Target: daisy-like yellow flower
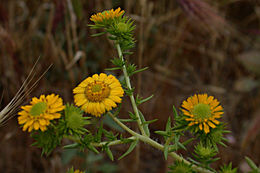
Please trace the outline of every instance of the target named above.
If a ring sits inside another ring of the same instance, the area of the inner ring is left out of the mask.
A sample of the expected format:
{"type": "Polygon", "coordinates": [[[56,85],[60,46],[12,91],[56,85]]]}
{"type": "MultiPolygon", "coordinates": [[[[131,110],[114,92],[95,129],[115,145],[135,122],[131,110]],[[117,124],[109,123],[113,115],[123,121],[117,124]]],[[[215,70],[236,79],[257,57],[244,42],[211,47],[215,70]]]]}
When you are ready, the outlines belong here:
{"type": "Polygon", "coordinates": [[[90,20],[97,24],[97,23],[101,24],[107,21],[109,21],[116,18],[121,17],[125,12],[123,9],[122,12],[120,7],[115,10],[114,9],[103,11],[102,13],[100,12],[91,16],[90,20]]]}
{"type": "Polygon", "coordinates": [[[221,116],[223,113],[223,109],[219,102],[212,96],[208,96],[207,94],[200,94],[196,95],[195,93],[195,95],[188,98],[187,101],[183,101],[182,106],[182,108],[183,114],[187,116],[188,117],[184,119],[189,122],[188,126],[198,126],[200,130],[204,130],[206,134],[210,132],[210,127],[215,128],[219,123],[219,121],[215,119],[222,117],[221,116]]]}
{"type": "Polygon", "coordinates": [[[18,112],[19,117],[18,118],[18,123],[23,125],[23,131],[26,131],[28,128],[28,132],[30,132],[33,130],[39,130],[43,131],[47,130],[47,126],[50,124],[50,120],[57,119],[61,117],[61,114],[57,112],[64,110],[65,106],[63,105],[63,101],[58,95],[52,94],[51,95],[44,96],[46,95],[41,95],[40,98],[34,97],[30,103],[30,105],[22,106],[21,107],[22,111],[18,112]]]}
{"type": "Polygon", "coordinates": [[[101,75],[95,74],[91,77],[86,78],[83,82],[82,82],[73,90],[74,96],[74,101],[77,106],[81,106],[81,109],[85,111],[86,112],[98,117],[100,116],[107,111],[109,111],[113,108],[117,106],[116,103],[121,103],[121,97],[123,96],[124,92],[120,83],[115,77],[111,75],[107,76],[107,75],[103,73],[99,74],[101,75]]]}

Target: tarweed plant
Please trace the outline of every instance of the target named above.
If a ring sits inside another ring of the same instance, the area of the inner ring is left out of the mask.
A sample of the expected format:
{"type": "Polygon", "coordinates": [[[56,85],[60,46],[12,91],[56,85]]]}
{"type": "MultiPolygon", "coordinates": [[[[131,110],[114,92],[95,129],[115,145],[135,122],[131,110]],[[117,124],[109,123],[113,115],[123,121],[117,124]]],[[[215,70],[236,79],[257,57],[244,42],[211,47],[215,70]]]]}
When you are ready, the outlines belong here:
{"type": "MultiPolygon", "coordinates": [[[[199,172],[206,173],[221,172],[226,173],[233,172],[237,172],[237,168],[233,168],[231,163],[218,169],[211,168],[212,163],[218,160],[217,156],[219,145],[226,146],[224,134],[230,132],[225,129],[225,124],[220,120],[224,112],[220,102],[215,98],[205,93],[199,93],[189,97],[181,103],[181,107],[177,110],[173,105],[173,117],[169,117],[164,131],[155,131],[155,133],[162,136],[164,140],[162,144],[152,139],[150,132],[149,125],[158,119],[146,121],[145,117],[138,107],[139,105],[152,99],[152,95],[146,98],[137,97],[134,88],[132,86],[130,78],[134,75],[147,69],[148,68],[137,69],[137,66],[126,61],[124,56],[131,54],[130,50],[135,46],[135,40],[133,36],[133,32],[135,28],[134,21],[130,18],[124,15],[124,11],[119,8],[115,10],[108,10],[92,15],[90,19],[93,23],[89,27],[101,31],[92,36],[99,36],[105,34],[112,40],[119,56],[111,60],[114,66],[105,70],[121,70],[124,77],[120,82],[115,76],[103,73],[97,74],[87,77],[77,86],[73,89],[74,99],[74,104],[63,104],[62,98],[56,94],[42,95],[38,98],[34,97],[28,106],[21,106],[22,110],[18,114],[18,121],[24,131],[28,131],[35,140],[34,145],[42,148],[42,154],[50,154],[55,148],[59,146],[64,138],[71,140],[74,143],[64,146],[64,149],[73,148],[78,148],[82,150],[90,150],[96,153],[105,152],[111,160],[115,160],[110,147],[114,145],[129,144],[128,150],[119,157],[119,160],[127,156],[141,142],[145,143],[163,152],[165,159],[171,157],[175,160],[169,168],[169,172],[175,173],[180,172],[199,172]],[[104,116],[108,116],[127,133],[129,133],[130,137],[126,137],[122,134],[107,130],[103,126],[100,119],[104,116]],[[130,98],[132,108],[129,112],[128,118],[123,119],[120,112],[121,104],[124,95],[130,98]],[[179,150],[185,150],[191,142],[195,143],[192,153],[192,158],[185,158],[176,153],[179,150]],[[134,131],[125,124],[127,122],[136,123],[139,129],[134,131]],[[180,139],[189,133],[193,136],[185,141],[180,139]],[[95,130],[91,130],[94,126],[95,130]]],[[[247,161],[251,169],[259,172],[259,168],[247,157],[247,161]]],[[[81,172],[72,168],[67,172],[71,173],[81,172]]]]}

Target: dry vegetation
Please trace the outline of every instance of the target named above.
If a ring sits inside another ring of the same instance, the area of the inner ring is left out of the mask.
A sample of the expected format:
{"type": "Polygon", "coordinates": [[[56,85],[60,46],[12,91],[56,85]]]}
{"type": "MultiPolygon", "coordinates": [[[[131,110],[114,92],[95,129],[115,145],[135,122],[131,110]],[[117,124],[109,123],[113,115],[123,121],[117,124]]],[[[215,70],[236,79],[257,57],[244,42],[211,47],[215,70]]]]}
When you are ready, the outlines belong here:
{"type": "MultiPolygon", "coordinates": [[[[72,88],[88,75],[96,72],[100,72],[111,65],[109,58],[117,55],[108,39],[103,36],[98,38],[89,36],[95,32],[88,28],[89,18],[95,12],[120,6],[136,21],[137,29],[135,35],[137,42],[134,54],[128,57],[129,61],[135,62],[140,67],[148,66],[149,70],[135,77],[135,87],[143,97],[155,93],[154,99],[141,107],[148,119],[159,118],[159,121],[152,125],[153,129],[163,129],[166,120],[172,113],[171,108],[173,104],[179,106],[182,100],[194,93],[206,92],[217,97],[222,102],[225,112],[223,120],[228,123],[228,129],[232,131],[228,136],[228,148],[221,148],[220,163],[232,161],[234,166],[239,166],[242,173],[247,170],[243,158],[246,155],[252,158],[256,163],[260,165],[260,142],[259,138],[260,108],[260,6],[259,0],[220,0],[216,1],[208,0],[137,0],[131,1],[115,0],[97,1],[65,0],[0,0],[0,93],[3,93],[1,109],[10,101],[39,56],[41,57],[35,72],[39,77],[51,63],[53,65],[40,82],[34,91],[27,99],[41,94],[54,92],[61,95],[67,103],[72,101],[72,88]]],[[[57,149],[50,157],[41,157],[41,150],[30,146],[33,142],[28,133],[22,132],[14,118],[0,128],[0,170],[7,173],[64,172],[68,166],[61,163],[61,150],[57,149]]],[[[119,172],[157,173],[166,172],[167,164],[160,153],[153,149],[142,145],[138,150],[125,159],[117,163],[119,172]]],[[[79,168],[85,160],[76,156],[70,163],[79,168]]],[[[126,148],[114,147],[115,154],[123,152],[126,148]]],[[[97,166],[105,162],[98,161],[97,166]]],[[[123,107],[128,107],[127,100],[123,107]]]]}

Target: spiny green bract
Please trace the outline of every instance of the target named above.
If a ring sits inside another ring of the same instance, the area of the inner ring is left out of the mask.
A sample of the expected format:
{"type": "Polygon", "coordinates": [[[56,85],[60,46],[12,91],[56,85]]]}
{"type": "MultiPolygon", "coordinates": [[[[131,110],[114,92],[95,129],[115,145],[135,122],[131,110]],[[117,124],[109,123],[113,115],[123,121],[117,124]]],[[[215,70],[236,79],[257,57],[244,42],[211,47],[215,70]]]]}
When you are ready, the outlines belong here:
{"type": "Polygon", "coordinates": [[[64,110],[65,115],[65,119],[67,130],[70,134],[79,134],[77,135],[83,134],[88,131],[84,128],[85,125],[90,124],[90,121],[86,120],[91,118],[89,117],[83,117],[83,111],[79,108],[69,104],[67,104],[64,110]]]}
{"type": "Polygon", "coordinates": [[[191,167],[191,165],[189,165],[185,164],[182,160],[182,162],[180,161],[176,161],[173,165],[169,166],[169,167],[171,171],[167,172],[170,173],[196,173],[191,167]]]}
{"type": "Polygon", "coordinates": [[[220,173],[236,173],[237,172],[237,168],[232,169],[232,163],[228,164],[230,165],[225,165],[222,167],[221,168],[219,172],[220,173]]]}
{"type": "Polygon", "coordinates": [[[32,133],[32,137],[37,141],[31,145],[34,146],[36,146],[40,148],[42,148],[42,155],[44,154],[48,155],[59,145],[60,145],[63,135],[63,134],[57,131],[53,128],[48,128],[45,132],[40,131],[32,133]]]}
{"type": "Polygon", "coordinates": [[[209,145],[205,146],[204,144],[200,143],[195,147],[194,152],[196,153],[194,154],[193,155],[197,161],[198,161],[204,164],[204,166],[208,166],[211,163],[219,159],[220,158],[213,158],[217,153],[217,149],[211,145],[209,145]]]}
{"type": "Polygon", "coordinates": [[[201,141],[203,143],[206,145],[211,145],[215,147],[216,148],[217,148],[217,144],[221,144],[222,146],[226,146],[223,142],[227,141],[227,139],[222,135],[225,133],[229,133],[229,131],[223,129],[225,128],[224,124],[221,124],[216,127],[217,128],[211,129],[210,133],[207,134],[203,133],[198,133],[197,136],[201,141]]]}

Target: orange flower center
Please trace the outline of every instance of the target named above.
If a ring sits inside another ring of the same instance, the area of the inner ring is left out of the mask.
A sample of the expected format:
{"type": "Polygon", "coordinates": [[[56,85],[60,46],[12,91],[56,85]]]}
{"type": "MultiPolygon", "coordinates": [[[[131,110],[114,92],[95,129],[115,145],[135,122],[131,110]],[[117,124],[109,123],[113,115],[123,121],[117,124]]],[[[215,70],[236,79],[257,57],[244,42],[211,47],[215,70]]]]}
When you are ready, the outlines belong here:
{"type": "Polygon", "coordinates": [[[110,93],[110,89],[108,85],[102,82],[96,81],[95,82],[88,84],[85,91],[86,96],[89,101],[94,102],[99,102],[103,100],[103,99],[108,97],[110,93]]]}

